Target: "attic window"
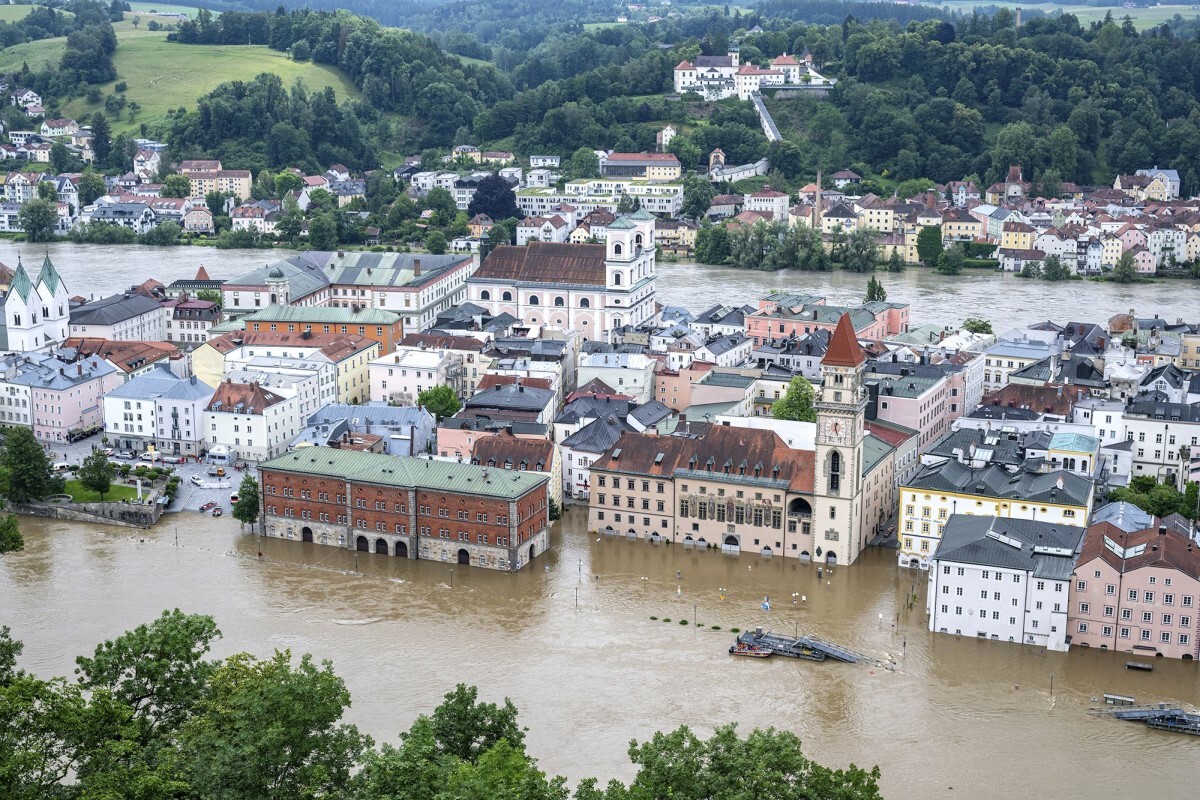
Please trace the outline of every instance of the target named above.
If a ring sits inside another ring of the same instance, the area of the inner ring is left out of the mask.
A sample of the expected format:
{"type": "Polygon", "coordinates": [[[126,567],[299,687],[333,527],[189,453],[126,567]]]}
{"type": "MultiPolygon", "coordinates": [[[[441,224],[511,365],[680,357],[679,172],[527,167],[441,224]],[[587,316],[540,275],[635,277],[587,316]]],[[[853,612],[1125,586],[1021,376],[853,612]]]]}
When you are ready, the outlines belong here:
{"type": "Polygon", "coordinates": [[[616,448],[613,452],[611,458],[614,461],[618,460],[621,454],[622,450],[621,448],[616,448]]]}
{"type": "Polygon", "coordinates": [[[661,452],[656,454],[654,461],[655,464],[657,465],[661,464],[664,458],[664,453],[661,452]]]}

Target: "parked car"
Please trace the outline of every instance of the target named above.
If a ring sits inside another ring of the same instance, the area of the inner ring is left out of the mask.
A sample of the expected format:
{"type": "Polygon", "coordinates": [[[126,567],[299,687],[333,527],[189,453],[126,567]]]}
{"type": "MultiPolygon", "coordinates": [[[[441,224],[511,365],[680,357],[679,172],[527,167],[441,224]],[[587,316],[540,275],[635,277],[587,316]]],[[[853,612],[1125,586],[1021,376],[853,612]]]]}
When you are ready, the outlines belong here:
{"type": "Polygon", "coordinates": [[[194,475],[190,477],[190,482],[195,486],[200,487],[204,487],[204,480],[200,476],[194,475]]]}
{"type": "Polygon", "coordinates": [[[159,455],[155,452],[148,451],[143,453],[139,456],[140,461],[153,462],[159,459],[159,455]]]}
{"type": "Polygon", "coordinates": [[[181,456],[162,456],[161,461],[165,464],[170,464],[174,465],[181,464],[185,463],[185,458],[181,456]]]}
{"type": "Polygon", "coordinates": [[[235,505],[239,499],[239,495],[236,493],[230,495],[230,501],[231,505],[235,505]]]}
{"type": "Polygon", "coordinates": [[[100,452],[107,456],[112,456],[115,454],[115,450],[110,447],[105,447],[100,449],[100,452]]]}
{"type": "Polygon", "coordinates": [[[69,471],[76,469],[75,465],[73,465],[67,462],[57,462],[52,467],[52,471],[59,473],[69,471]]]}
{"type": "Polygon", "coordinates": [[[135,458],[135,454],[131,451],[126,450],[122,450],[115,453],[116,458],[127,460],[131,460],[135,458]]]}

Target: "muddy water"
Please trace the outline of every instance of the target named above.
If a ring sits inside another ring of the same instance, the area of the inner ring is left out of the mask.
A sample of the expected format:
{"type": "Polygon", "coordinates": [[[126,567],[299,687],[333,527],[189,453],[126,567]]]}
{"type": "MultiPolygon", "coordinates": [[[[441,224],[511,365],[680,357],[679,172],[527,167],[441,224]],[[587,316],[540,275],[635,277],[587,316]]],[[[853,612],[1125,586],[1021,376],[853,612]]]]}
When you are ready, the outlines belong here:
{"type": "Polygon", "coordinates": [[[574,510],[556,532],[552,551],[517,576],[240,535],[236,522],[188,512],[168,517],[151,533],[24,519],[27,551],[0,559],[0,621],[26,642],[23,665],[42,675],[69,674],[76,654],[171,607],[214,615],[224,633],[217,654],[289,648],[332,660],[353,693],[349,718],[378,739],[390,740],[458,681],[477,683],[486,698],[513,697],[530,732],[528,744],[547,770],[571,776],[629,777],[627,741],[684,723],[704,731],[725,720],[797,731],[810,755],[829,764],[880,765],[888,798],[969,797],[1115,798],[1152,792],[1159,798],[1192,796],[1200,759],[1197,740],[1087,715],[1090,700],[1106,691],[1132,695],[1142,701],[1198,701],[1196,664],[1159,661],[1153,674],[1127,671],[1121,654],[1077,650],[1061,655],[1015,645],[931,635],[924,629],[923,586],[913,611],[904,603],[917,576],[896,570],[891,552],[868,551],[858,563],[818,580],[813,566],[596,537],[581,530],[583,515],[574,510]],[[726,652],[730,627],[760,624],[782,631],[807,631],[898,662],[894,671],[827,662],[733,660],[726,652]],[[764,596],[771,598],[771,612],[759,608],[764,596]]]}
{"type": "MultiPolygon", "coordinates": [[[[913,323],[954,324],[971,315],[993,319],[998,331],[1047,319],[1105,322],[1113,314],[1135,308],[1139,314],[1194,320],[1200,303],[1200,281],[1166,281],[1128,286],[1090,281],[1055,283],[1025,280],[991,271],[971,271],[959,276],[939,276],[926,269],[911,269],[899,274],[877,273],[891,300],[911,303],[913,323]]],[[[29,267],[37,268],[47,248],[72,294],[100,296],[123,290],[152,276],[166,284],[180,278],[192,278],[202,263],[213,278],[229,278],[288,255],[291,251],[217,250],[210,248],[79,245],[66,243],[33,246],[0,241],[0,261],[15,266],[19,252],[29,267]]],[[[659,263],[658,298],[661,303],[682,305],[698,311],[716,304],[752,303],[775,288],[785,288],[826,296],[832,304],[858,304],[865,296],[866,275],[842,272],[816,273],[793,271],[771,273],[689,264],[659,263]]]]}

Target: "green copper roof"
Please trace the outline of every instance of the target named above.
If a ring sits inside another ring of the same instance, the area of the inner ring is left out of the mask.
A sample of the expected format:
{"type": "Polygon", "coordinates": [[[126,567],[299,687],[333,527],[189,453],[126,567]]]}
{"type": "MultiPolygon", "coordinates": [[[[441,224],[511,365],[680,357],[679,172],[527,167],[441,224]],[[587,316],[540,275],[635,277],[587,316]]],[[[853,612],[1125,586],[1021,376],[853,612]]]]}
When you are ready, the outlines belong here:
{"type": "Polygon", "coordinates": [[[619,230],[632,229],[637,227],[625,217],[620,217],[608,226],[608,230],[619,230]]]}
{"type": "Polygon", "coordinates": [[[38,283],[44,284],[52,295],[56,293],[61,283],[61,279],[52,263],[47,252],[39,276],[38,283]]]}
{"type": "Polygon", "coordinates": [[[643,221],[652,221],[656,218],[643,208],[640,208],[628,216],[629,219],[643,221]]]}
{"type": "Polygon", "coordinates": [[[10,293],[15,294],[27,302],[33,289],[33,285],[24,269],[19,256],[17,267],[10,285],[10,293]]]}
{"type": "Polygon", "coordinates": [[[483,467],[455,462],[431,460],[417,457],[401,457],[323,447],[305,447],[260,464],[260,470],[273,470],[335,478],[391,487],[451,492],[511,500],[515,500],[548,481],[548,474],[483,467]]]}
{"type": "Polygon", "coordinates": [[[363,308],[356,311],[352,308],[330,307],[291,306],[273,305],[246,316],[243,320],[322,324],[335,324],[390,325],[400,319],[400,315],[391,311],[375,308],[363,308]]]}

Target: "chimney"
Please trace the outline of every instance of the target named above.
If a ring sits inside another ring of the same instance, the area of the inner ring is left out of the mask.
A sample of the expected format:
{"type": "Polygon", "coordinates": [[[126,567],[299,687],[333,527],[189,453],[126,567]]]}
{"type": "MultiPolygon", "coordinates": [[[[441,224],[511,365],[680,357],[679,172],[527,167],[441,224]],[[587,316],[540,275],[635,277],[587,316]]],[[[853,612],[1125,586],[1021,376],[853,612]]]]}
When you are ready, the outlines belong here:
{"type": "Polygon", "coordinates": [[[82,363],[78,363],[76,364],[77,368],[77,375],[81,377],[82,377],[82,363]]]}
{"type": "Polygon", "coordinates": [[[1158,532],[1160,536],[1165,536],[1167,533],[1167,527],[1161,520],[1158,528],[1158,532]]]}
{"type": "Polygon", "coordinates": [[[421,274],[421,260],[418,258],[413,258],[413,277],[419,277],[421,274]]]}

